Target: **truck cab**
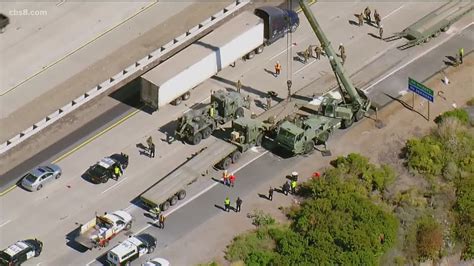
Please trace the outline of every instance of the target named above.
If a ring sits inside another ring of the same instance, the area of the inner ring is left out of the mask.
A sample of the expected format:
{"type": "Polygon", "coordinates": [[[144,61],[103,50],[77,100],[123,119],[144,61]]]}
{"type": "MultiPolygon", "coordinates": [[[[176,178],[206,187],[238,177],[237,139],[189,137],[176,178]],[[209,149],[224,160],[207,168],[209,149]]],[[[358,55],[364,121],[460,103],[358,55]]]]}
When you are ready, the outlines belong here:
{"type": "Polygon", "coordinates": [[[266,6],[255,9],[255,14],[264,21],[264,37],[266,41],[265,45],[269,45],[281,38],[285,36],[286,33],[296,31],[296,30],[300,23],[298,15],[295,11],[286,9],[282,9],[277,7],[271,6],[266,6]]]}

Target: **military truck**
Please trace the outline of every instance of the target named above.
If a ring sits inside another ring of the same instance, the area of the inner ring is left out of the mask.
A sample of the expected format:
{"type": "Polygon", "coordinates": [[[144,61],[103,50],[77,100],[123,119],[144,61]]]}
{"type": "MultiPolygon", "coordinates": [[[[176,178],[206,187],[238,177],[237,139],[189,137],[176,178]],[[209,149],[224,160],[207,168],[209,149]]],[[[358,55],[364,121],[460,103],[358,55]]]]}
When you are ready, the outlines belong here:
{"type": "Polygon", "coordinates": [[[457,0],[455,1],[450,1],[434,11],[430,13],[403,30],[402,32],[397,33],[390,37],[386,38],[387,41],[390,41],[402,38],[408,39],[409,41],[403,45],[398,47],[400,49],[406,49],[416,45],[429,42],[432,38],[436,38],[442,32],[446,32],[453,23],[460,19],[460,18],[474,9],[474,2],[468,1],[457,0]]]}
{"type": "Polygon", "coordinates": [[[175,132],[176,138],[180,140],[185,141],[191,144],[196,145],[200,143],[202,139],[207,139],[217,127],[218,124],[223,124],[231,120],[244,116],[244,108],[250,109],[250,101],[248,97],[243,97],[239,92],[219,90],[211,94],[211,103],[197,110],[192,110],[186,113],[177,120],[177,128],[175,132]]]}
{"type": "Polygon", "coordinates": [[[185,163],[164,177],[160,179],[143,193],[139,197],[146,207],[152,208],[158,206],[164,211],[186,197],[186,189],[198,178],[207,174],[210,168],[215,167],[223,170],[228,169],[232,163],[237,163],[241,157],[242,153],[255,146],[261,145],[267,127],[263,123],[253,119],[242,117],[232,121],[232,125],[229,136],[226,140],[216,139],[208,146],[202,149],[185,163]]]}

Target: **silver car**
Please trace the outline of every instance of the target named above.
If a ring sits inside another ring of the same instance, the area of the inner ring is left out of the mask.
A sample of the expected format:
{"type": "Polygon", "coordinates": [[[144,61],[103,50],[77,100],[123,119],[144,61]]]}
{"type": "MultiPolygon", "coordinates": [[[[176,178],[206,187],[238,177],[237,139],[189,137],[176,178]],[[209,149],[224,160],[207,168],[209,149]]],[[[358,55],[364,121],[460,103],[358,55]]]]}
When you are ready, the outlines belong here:
{"type": "Polygon", "coordinates": [[[49,164],[49,165],[37,167],[28,173],[23,176],[21,182],[22,187],[30,191],[40,190],[42,188],[48,183],[60,177],[62,172],[59,166],[53,164],[49,164]]]}

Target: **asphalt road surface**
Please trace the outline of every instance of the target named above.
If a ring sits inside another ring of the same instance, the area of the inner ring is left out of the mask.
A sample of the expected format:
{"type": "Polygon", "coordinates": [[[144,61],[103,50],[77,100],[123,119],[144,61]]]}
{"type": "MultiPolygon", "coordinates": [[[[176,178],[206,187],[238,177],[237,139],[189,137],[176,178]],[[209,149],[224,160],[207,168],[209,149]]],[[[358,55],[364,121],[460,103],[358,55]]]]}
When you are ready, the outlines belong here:
{"type": "MultiPolygon", "coordinates": [[[[282,173],[286,173],[300,157],[283,160],[279,157],[258,149],[246,153],[239,164],[232,166],[231,171],[237,171],[237,186],[232,189],[226,188],[209,177],[217,178],[219,173],[200,179],[190,190],[186,199],[177,206],[170,209],[165,230],[160,230],[150,224],[150,219],[144,215],[145,211],[135,204],[134,199],[159,178],[171,171],[193,153],[216,140],[212,138],[195,147],[176,142],[171,145],[161,141],[167,132],[172,132],[174,125],[171,121],[194,104],[206,100],[211,89],[232,87],[237,78],[242,80],[244,93],[248,93],[256,100],[262,101],[265,90],[275,90],[281,95],[286,95],[286,75],[288,68],[286,64],[286,40],[281,40],[268,48],[253,60],[245,63],[239,62],[235,68],[227,68],[220,73],[218,79],[212,79],[195,89],[189,104],[176,107],[168,106],[153,114],[139,112],[57,163],[63,168],[63,177],[40,191],[32,193],[16,188],[0,199],[2,216],[0,220],[0,246],[5,246],[19,239],[35,236],[45,242],[44,253],[31,262],[49,265],[70,265],[97,264],[102,260],[105,249],[81,253],[71,245],[66,245],[68,236],[78,225],[91,219],[95,213],[125,209],[135,217],[133,232],[151,232],[159,237],[159,247],[170,245],[193,228],[222,211],[219,207],[227,194],[234,200],[236,196],[254,192],[252,188],[272,178],[281,178],[282,173]],[[88,167],[104,156],[121,151],[130,155],[130,165],[119,182],[111,181],[107,184],[93,185],[80,177],[88,167]],[[153,136],[157,145],[157,158],[151,159],[143,155],[137,147],[137,143],[143,143],[148,135],[153,136]],[[276,79],[262,69],[272,69],[276,59],[283,63],[283,74],[276,79]]],[[[384,43],[367,34],[375,30],[369,27],[357,28],[347,22],[353,13],[366,7],[361,3],[320,3],[311,6],[333,43],[344,42],[349,58],[345,66],[356,82],[369,87],[366,81],[382,80],[369,91],[373,92],[390,87],[390,80],[383,74],[406,75],[395,70],[401,66],[401,70],[411,66],[416,71],[415,78],[422,79],[425,72],[418,74],[419,63],[428,63],[416,60],[404,66],[427,49],[436,46],[435,42],[403,52],[403,57],[393,55],[394,43],[384,43]],[[380,71],[369,71],[375,65],[380,71]]],[[[334,86],[335,82],[325,57],[322,61],[311,60],[307,65],[294,61],[292,71],[294,88],[303,88],[298,94],[305,97],[324,92],[334,86]]],[[[384,28],[395,31],[400,30],[435,8],[440,3],[389,3],[377,8],[382,14],[386,14],[384,28]]],[[[303,17],[301,27],[293,36],[292,56],[315,42],[315,38],[303,17]]],[[[457,30],[471,22],[463,25],[452,27],[453,32],[440,36],[440,42],[449,38],[439,49],[435,48],[421,58],[429,58],[433,52],[432,60],[439,60],[439,54],[449,50],[457,51],[457,30]]],[[[60,151],[80,140],[72,138],[56,151],[60,151]]],[[[52,161],[59,156],[53,150],[51,158],[43,157],[37,161],[52,161]]],[[[119,235],[110,245],[116,244],[127,236],[119,235]]],[[[257,101],[252,111],[259,112],[263,111],[257,101]]],[[[158,249],[154,254],[143,257],[140,262],[161,253],[158,249]]],[[[117,119],[118,112],[110,115],[110,120],[117,119]]],[[[399,84],[389,91],[400,91],[399,84]]],[[[470,38],[460,38],[465,41],[473,42],[470,38]]]]}

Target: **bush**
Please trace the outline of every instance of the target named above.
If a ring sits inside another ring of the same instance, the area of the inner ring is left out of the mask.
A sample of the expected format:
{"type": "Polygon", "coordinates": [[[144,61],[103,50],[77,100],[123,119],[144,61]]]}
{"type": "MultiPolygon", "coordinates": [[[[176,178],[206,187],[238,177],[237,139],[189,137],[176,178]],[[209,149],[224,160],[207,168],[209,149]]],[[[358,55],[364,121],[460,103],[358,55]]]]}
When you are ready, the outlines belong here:
{"type": "Polygon", "coordinates": [[[261,210],[255,210],[250,216],[252,219],[252,224],[258,227],[271,225],[275,224],[275,219],[269,214],[265,213],[261,210]]]}
{"type": "Polygon", "coordinates": [[[443,235],[441,227],[431,216],[426,216],[419,220],[417,226],[416,240],[416,244],[418,255],[420,260],[433,259],[438,258],[442,248],[443,244],[443,235]]]}
{"type": "Polygon", "coordinates": [[[474,98],[470,98],[472,99],[468,100],[466,104],[469,106],[474,106],[474,98]]]}
{"type": "Polygon", "coordinates": [[[455,230],[457,238],[462,242],[464,246],[462,256],[463,259],[474,259],[474,174],[464,178],[459,178],[456,182],[456,197],[457,197],[454,209],[456,216],[456,228],[455,230]]]}
{"type": "Polygon", "coordinates": [[[435,118],[435,123],[439,124],[445,120],[446,118],[451,117],[458,119],[462,124],[467,125],[469,122],[469,116],[467,111],[463,109],[458,108],[451,111],[448,111],[442,114],[435,118]]]}

